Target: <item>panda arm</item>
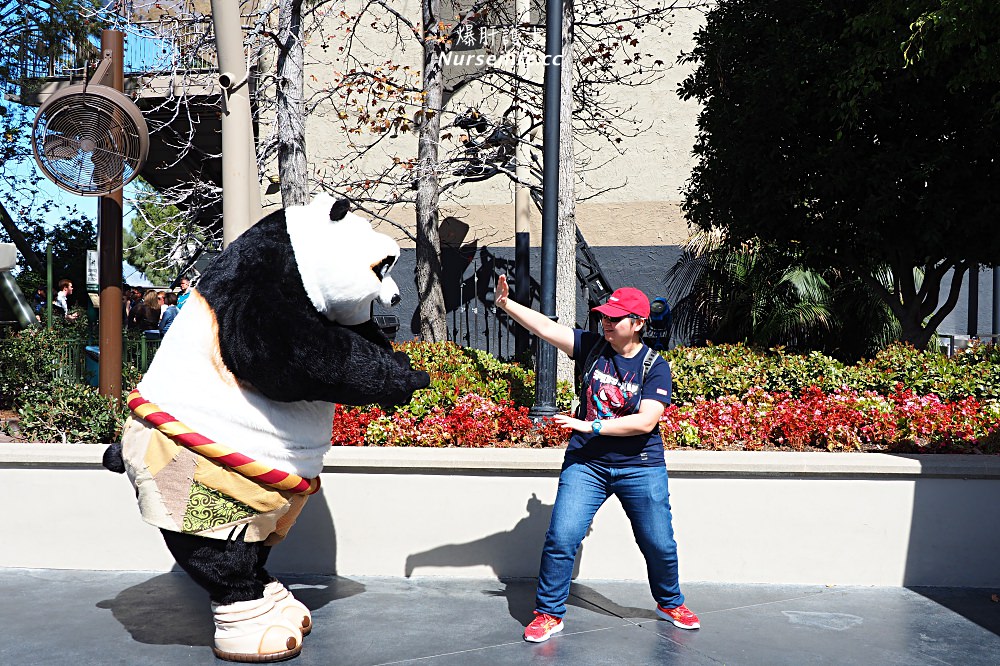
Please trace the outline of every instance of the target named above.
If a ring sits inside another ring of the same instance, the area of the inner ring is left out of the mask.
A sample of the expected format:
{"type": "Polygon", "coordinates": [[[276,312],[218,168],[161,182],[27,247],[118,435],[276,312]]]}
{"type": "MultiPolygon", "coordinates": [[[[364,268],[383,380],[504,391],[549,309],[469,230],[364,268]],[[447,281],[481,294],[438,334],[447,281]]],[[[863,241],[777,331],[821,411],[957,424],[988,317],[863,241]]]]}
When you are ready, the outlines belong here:
{"type": "Polygon", "coordinates": [[[318,400],[342,404],[361,405],[370,404],[397,405],[409,402],[414,391],[429,386],[429,377],[426,372],[412,370],[405,354],[393,351],[388,342],[374,324],[348,327],[311,317],[295,323],[282,340],[257,338],[251,344],[239,345],[240,349],[257,351],[226,358],[226,362],[235,375],[275,401],[318,400]]]}
{"type": "Polygon", "coordinates": [[[285,226],[284,211],[276,211],[241,235],[217,259],[198,286],[216,316],[219,351],[225,365],[240,383],[251,386],[272,400],[283,402],[311,400],[351,404],[403,404],[411,399],[413,391],[430,385],[427,373],[410,370],[408,357],[400,352],[394,353],[379,329],[371,321],[351,328],[330,322],[313,307],[303,287],[285,226]]]}

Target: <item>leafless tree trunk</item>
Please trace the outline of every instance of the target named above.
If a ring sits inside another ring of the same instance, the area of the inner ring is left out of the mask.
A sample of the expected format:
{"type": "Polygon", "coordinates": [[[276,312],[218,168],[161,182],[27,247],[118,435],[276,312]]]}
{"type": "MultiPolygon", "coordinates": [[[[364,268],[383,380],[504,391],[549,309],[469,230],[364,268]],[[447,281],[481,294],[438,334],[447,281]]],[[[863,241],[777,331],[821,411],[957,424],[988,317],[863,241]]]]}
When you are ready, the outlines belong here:
{"type": "Polygon", "coordinates": [[[441,284],[442,272],[439,231],[439,205],[440,187],[438,179],[438,148],[440,137],[440,119],[443,100],[443,76],[441,58],[443,43],[440,39],[440,0],[422,0],[423,51],[423,93],[418,150],[416,209],[416,257],[415,278],[419,301],[420,336],[424,341],[443,341],[447,339],[446,312],[441,284]]]}
{"type": "MultiPolygon", "coordinates": [[[[572,327],[576,322],[576,301],[577,295],[576,258],[575,181],[576,176],[573,125],[573,34],[574,0],[563,0],[562,49],[560,92],[559,180],[558,209],[556,298],[556,313],[559,322],[572,327]]],[[[574,382],[574,363],[567,355],[559,354],[557,365],[557,381],[574,382]]]]}
{"type": "Polygon", "coordinates": [[[278,142],[278,169],[283,206],[306,205],[309,201],[309,191],[305,136],[304,81],[304,58],[302,16],[302,0],[279,0],[279,16],[277,72],[278,77],[276,118],[278,142]]]}

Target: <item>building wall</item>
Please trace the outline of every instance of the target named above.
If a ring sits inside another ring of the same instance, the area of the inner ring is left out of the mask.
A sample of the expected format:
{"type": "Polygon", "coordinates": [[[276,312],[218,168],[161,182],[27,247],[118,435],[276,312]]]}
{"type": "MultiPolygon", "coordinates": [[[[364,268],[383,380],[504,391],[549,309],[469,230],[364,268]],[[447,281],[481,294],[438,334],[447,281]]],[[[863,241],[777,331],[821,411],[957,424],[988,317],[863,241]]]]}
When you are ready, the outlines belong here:
{"type": "MultiPolygon", "coordinates": [[[[691,172],[697,103],[681,101],[674,91],[689,69],[674,65],[660,81],[645,86],[610,88],[608,92],[639,121],[637,125],[622,124],[628,135],[616,143],[592,137],[577,141],[577,223],[614,287],[632,285],[646,290],[651,297],[663,291],[662,276],[675,260],[688,232],[680,209],[681,189],[691,172]]],[[[474,255],[488,264],[510,266],[514,244],[514,191],[510,180],[501,176],[484,182],[463,185],[447,192],[440,205],[443,225],[462,230],[457,236],[442,228],[448,273],[446,283],[473,279],[476,268],[470,264],[457,275],[463,256],[474,255]]],[[[311,110],[307,125],[307,148],[314,188],[330,187],[337,192],[338,179],[356,167],[345,161],[352,143],[366,144],[376,137],[348,132],[350,121],[341,118],[337,99],[322,101],[311,110]]],[[[399,240],[404,255],[393,274],[403,293],[403,303],[395,314],[401,319],[400,339],[409,339],[415,331],[412,320],[416,304],[413,247],[415,216],[412,206],[396,205],[386,215],[394,224],[383,222],[378,228],[399,240]]],[[[307,47],[307,98],[319,99],[347,65],[337,50],[345,44],[335,15],[325,20],[322,38],[315,32],[307,47]]],[[[674,29],[663,33],[650,30],[642,49],[667,64],[674,63],[682,50],[690,47],[692,36],[703,16],[694,10],[677,10],[674,29]]],[[[367,43],[372,63],[392,62],[420,69],[420,54],[413,39],[397,42],[386,33],[380,37],[370,30],[356,36],[355,48],[363,55],[362,41],[367,43]]],[[[395,157],[414,158],[418,152],[415,133],[399,131],[395,137],[383,137],[360,163],[360,169],[377,172],[395,157]]],[[[539,211],[531,209],[532,281],[539,282],[541,222],[539,211]]],[[[416,0],[401,0],[392,7],[410,18],[419,19],[420,3],[416,0]]],[[[483,101],[463,94],[451,99],[449,109],[456,113],[483,101]]],[[[463,315],[454,308],[472,305],[467,294],[447,294],[451,316],[463,315]]],[[[586,301],[578,297],[578,322],[586,319],[586,301]]],[[[540,66],[529,69],[529,76],[540,82],[544,72],[540,66]]],[[[346,11],[355,12],[360,3],[347,2],[346,11]]],[[[274,193],[265,201],[277,206],[280,198],[274,193]]],[[[265,117],[261,136],[272,130],[265,117]]],[[[463,289],[445,284],[446,293],[463,289]]],[[[452,146],[455,138],[443,140],[444,148],[452,146]]]]}

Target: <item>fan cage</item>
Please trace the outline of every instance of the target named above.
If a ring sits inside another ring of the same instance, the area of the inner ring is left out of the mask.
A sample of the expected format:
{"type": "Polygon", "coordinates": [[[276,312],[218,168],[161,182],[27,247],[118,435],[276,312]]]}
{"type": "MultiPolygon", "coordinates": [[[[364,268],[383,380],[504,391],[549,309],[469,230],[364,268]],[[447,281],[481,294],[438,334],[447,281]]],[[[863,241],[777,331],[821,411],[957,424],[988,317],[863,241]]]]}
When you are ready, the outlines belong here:
{"type": "Polygon", "coordinates": [[[121,188],[137,176],[148,155],[148,129],[136,105],[123,94],[108,86],[72,86],[54,95],[39,109],[32,135],[32,141],[35,158],[45,175],[61,187],[73,193],[88,196],[105,195],[121,188]]]}

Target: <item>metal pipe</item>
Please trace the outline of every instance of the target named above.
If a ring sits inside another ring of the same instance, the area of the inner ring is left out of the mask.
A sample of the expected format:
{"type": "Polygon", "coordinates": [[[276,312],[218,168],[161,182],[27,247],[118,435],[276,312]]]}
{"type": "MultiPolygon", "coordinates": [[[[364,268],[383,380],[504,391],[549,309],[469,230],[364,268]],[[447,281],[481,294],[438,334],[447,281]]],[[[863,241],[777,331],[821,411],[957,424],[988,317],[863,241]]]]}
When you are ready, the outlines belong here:
{"type": "Polygon", "coordinates": [[[211,5],[218,57],[219,83],[223,89],[222,132],[223,242],[226,247],[260,218],[260,197],[248,81],[248,67],[244,51],[238,0],[212,0],[211,5]]]}
{"type": "MultiPolygon", "coordinates": [[[[546,57],[544,77],[543,184],[541,284],[541,313],[556,321],[556,258],[558,230],[560,95],[562,46],[562,0],[546,0],[546,57]]],[[[536,388],[535,403],[529,413],[535,419],[554,415],[557,411],[555,402],[556,386],[556,348],[539,339],[536,356],[536,388]]]]}
{"type": "Polygon", "coordinates": [[[8,302],[18,322],[22,328],[28,328],[37,324],[35,316],[31,308],[10,272],[5,270],[0,272],[0,291],[8,302]]]}
{"type": "Polygon", "coordinates": [[[52,314],[53,286],[52,257],[52,252],[51,243],[46,245],[46,268],[47,284],[46,307],[46,329],[52,330],[52,314]]]}

